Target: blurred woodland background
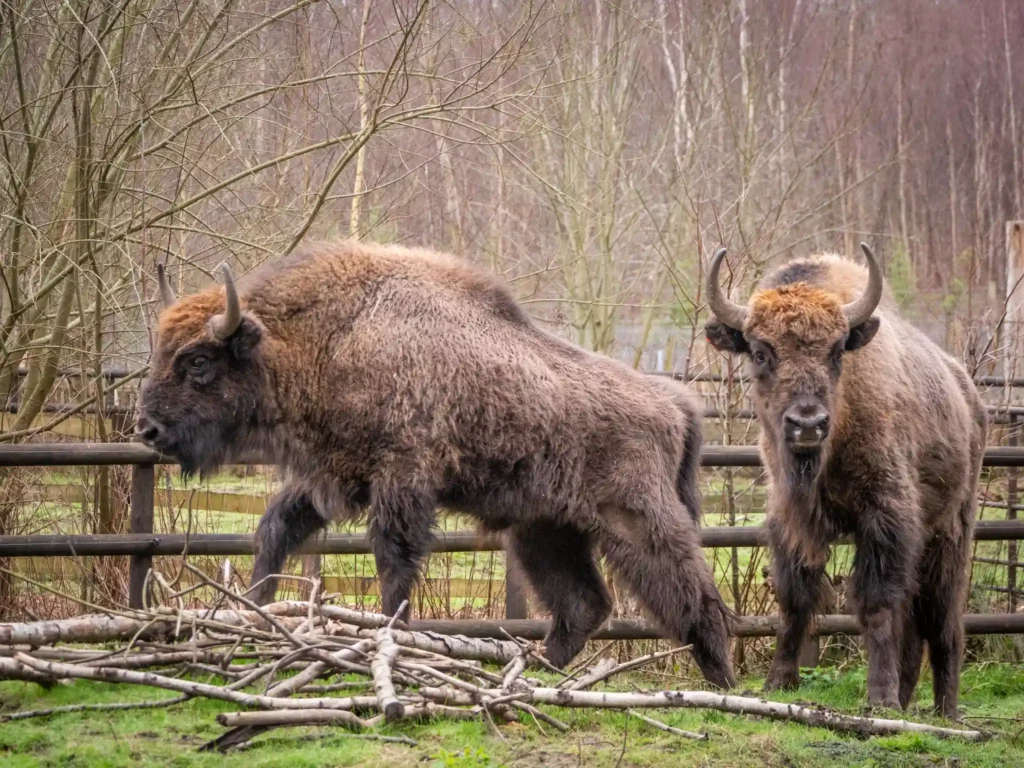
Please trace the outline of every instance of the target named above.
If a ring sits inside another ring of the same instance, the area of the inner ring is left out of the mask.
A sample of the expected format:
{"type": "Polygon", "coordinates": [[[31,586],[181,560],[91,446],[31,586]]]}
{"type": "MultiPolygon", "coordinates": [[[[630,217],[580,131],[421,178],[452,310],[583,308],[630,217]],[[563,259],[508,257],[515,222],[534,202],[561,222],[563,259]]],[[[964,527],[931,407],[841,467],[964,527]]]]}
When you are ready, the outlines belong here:
{"type": "MultiPolygon", "coordinates": [[[[309,240],[353,237],[447,250],[499,275],[545,328],[646,370],[725,374],[725,380],[700,385],[716,415],[707,422],[709,441],[752,442],[757,424],[738,416],[745,403],[736,365],[703,348],[703,258],[720,243],[728,246],[737,296],[771,263],[825,249],[855,256],[861,239],[874,245],[908,317],[980,375],[1004,371],[1007,345],[1001,328],[1008,290],[1006,221],[1024,217],[1024,5],[1007,0],[973,3],[954,0],[652,0],[648,2],[465,0],[0,0],[0,441],[130,439],[136,386],[146,370],[156,307],[155,264],[165,259],[179,294],[200,288],[224,259],[240,274],[309,240]]],[[[123,531],[128,469],[85,468],[62,473],[0,468],[0,534],[123,531]]],[[[259,518],[215,506],[200,512],[197,493],[266,495],[274,481],[258,468],[235,472],[203,489],[183,489],[173,470],[162,470],[161,523],[167,530],[251,531],[259,518]]],[[[452,580],[502,579],[502,554],[432,557],[437,612],[500,611],[503,594],[452,596],[452,580]]],[[[758,472],[710,471],[705,474],[709,523],[760,522],[764,494],[758,472]]],[[[68,558],[30,573],[97,602],[123,600],[123,563],[68,558]]],[[[748,613],[774,611],[760,550],[710,552],[733,604],[748,613]]],[[[0,613],[60,613],[67,601],[15,578],[10,559],[0,565],[0,613]]],[[[372,595],[372,561],[332,557],[345,594],[372,595]]],[[[985,573],[1004,586],[1008,543],[991,543],[985,573]]],[[[1012,584],[977,593],[977,601],[1017,601],[1012,584]]],[[[989,497],[999,499],[1004,478],[991,475],[989,497]]],[[[1010,403],[1012,391],[991,391],[991,403],[1010,403]]],[[[837,584],[849,561],[837,556],[837,584]]]]}

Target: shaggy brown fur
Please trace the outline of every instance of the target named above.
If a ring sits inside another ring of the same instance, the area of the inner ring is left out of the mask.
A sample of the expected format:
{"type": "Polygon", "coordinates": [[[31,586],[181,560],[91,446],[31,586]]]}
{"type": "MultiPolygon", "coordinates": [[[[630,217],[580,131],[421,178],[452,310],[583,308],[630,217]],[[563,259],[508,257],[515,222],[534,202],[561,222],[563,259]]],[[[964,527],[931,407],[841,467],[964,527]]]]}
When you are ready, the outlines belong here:
{"type": "Polygon", "coordinates": [[[868,694],[871,704],[908,705],[919,677],[923,641],[929,645],[936,708],[955,717],[964,640],[961,619],[975,511],[976,490],[987,429],[983,404],[963,367],[900,317],[887,288],[872,318],[851,329],[841,308],[864,291],[869,271],[836,255],[823,255],[793,262],[764,277],[751,299],[744,328],[730,328],[715,319],[707,325],[707,339],[719,349],[750,356],[755,407],[762,425],[761,451],[770,480],[769,513],[775,583],[783,620],[766,688],[795,687],[799,682],[797,656],[812,613],[818,608],[819,586],[831,543],[848,534],[854,536],[856,551],[852,584],[869,656],[868,694]],[[799,426],[806,417],[827,433],[818,446],[808,445],[799,426]]]}
{"type": "MultiPolygon", "coordinates": [[[[698,541],[696,478],[700,447],[700,408],[684,387],[638,373],[622,364],[582,350],[538,329],[501,285],[464,264],[433,252],[349,243],[316,248],[270,263],[240,282],[241,325],[223,342],[210,332],[210,317],[225,310],[224,292],[215,287],[177,302],[161,314],[152,371],[143,388],[139,433],[149,444],[178,458],[186,472],[205,472],[240,455],[261,454],[284,467],[288,480],[260,523],[254,582],[279,571],[288,553],[331,520],[350,520],[367,509],[386,613],[393,614],[409,595],[428,546],[437,506],[472,513],[486,529],[507,532],[509,546],[554,619],[545,647],[553,664],[566,665],[609,614],[610,600],[593,556],[596,545],[669,634],[689,645],[707,680],[723,688],[734,684],[728,652],[726,614],[698,541]]],[[[276,586],[269,580],[257,593],[261,601],[271,600],[276,586]]]]}

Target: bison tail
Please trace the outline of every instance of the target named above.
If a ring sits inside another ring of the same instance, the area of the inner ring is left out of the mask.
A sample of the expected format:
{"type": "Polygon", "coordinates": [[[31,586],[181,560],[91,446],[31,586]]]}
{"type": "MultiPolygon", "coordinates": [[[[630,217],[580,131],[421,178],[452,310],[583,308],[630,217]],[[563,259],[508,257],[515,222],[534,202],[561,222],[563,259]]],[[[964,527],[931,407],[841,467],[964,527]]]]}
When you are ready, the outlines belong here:
{"type": "Polygon", "coordinates": [[[700,414],[688,409],[686,414],[688,418],[683,444],[683,456],[678,468],[677,477],[677,491],[681,502],[687,507],[695,524],[699,527],[701,516],[701,500],[699,490],[699,476],[701,461],[700,457],[703,439],[700,414]]]}

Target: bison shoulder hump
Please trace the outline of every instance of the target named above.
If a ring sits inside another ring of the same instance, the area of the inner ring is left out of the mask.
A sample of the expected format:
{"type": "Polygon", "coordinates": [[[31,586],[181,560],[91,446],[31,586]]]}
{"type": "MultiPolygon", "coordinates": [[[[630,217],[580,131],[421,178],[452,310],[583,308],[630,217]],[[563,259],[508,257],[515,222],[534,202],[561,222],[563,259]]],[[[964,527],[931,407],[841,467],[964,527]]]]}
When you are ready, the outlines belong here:
{"type": "Polygon", "coordinates": [[[527,326],[530,322],[529,317],[508,290],[502,286],[491,282],[486,288],[484,297],[487,304],[498,317],[506,321],[527,326]]]}
{"type": "Polygon", "coordinates": [[[777,288],[784,285],[789,285],[797,283],[816,284],[822,283],[827,274],[827,265],[819,261],[803,259],[791,262],[779,268],[765,277],[760,287],[764,289],[777,288]]]}

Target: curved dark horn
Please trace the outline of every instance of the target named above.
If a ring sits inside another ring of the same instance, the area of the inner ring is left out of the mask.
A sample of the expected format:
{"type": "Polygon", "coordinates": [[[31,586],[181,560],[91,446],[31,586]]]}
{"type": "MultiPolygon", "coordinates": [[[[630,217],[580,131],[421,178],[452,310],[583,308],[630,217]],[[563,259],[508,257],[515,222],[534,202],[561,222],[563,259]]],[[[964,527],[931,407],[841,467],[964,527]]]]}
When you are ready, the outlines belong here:
{"type": "Polygon", "coordinates": [[[164,308],[172,306],[178,300],[169,282],[166,273],[164,262],[157,262],[157,267],[159,290],[162,302],[164,308]]]}
{"type": "Polygon", "coordinates": [[[220,340],[226,340],[236,331],[241,322],[241,309],[238,294],[230,268],[225,261],[219,268],[223,276],[226,299],[226,308],[224,313],[214,316],[209,323],[216,338],[220,340]]]}
{"type": "Polygon", "coordinates": [[[863,294],[857,299],[843,306],[843,311],[851,328],[858,326],[868,319],[880,302],[883,292],[883,273],[877,258],[869,246],[865,243],[861,243],[861,247],[865,256],[869,272],[868,284],[863,294]]]}
{"type": "Polygon", "coordinates": [[[707,278],[708,304],[712,312],[719,322],[735,330],[742,330],[749,312],[748,308],[732,301],[724,295],[719,280],[720,267],[728,250],[722,246],[714,255],[709,266],[707,278]]]}

